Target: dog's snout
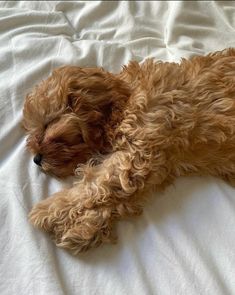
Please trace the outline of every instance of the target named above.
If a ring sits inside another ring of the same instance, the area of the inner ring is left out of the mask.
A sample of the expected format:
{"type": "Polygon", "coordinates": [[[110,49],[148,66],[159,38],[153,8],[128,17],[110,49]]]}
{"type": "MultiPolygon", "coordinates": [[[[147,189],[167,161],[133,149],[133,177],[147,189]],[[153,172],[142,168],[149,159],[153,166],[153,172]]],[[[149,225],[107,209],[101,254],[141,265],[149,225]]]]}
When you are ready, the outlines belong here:
{"type": "Polygon", "coordinates": [[[38,165],[39,166],[41,166],[42,156],[41,154],[36,154],[33,159],[34,163],[38,165]]]}

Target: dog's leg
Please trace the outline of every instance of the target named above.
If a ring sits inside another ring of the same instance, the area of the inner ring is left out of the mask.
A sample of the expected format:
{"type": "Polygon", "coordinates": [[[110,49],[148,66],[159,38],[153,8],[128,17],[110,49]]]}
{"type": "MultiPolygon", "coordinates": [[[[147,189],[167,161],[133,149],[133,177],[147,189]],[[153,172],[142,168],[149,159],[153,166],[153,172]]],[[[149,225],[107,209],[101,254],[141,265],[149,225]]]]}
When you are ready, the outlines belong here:
{"type": "MultiPolygon", "coordinates": [[[[43,229],[52,234],[57,245],[71,250],[75,253],[86,250],[91,247],[96,247],[101,243],[110,240],[113,221],[123,217],[140,214],[142,209],[143,194],[142,193],[148,182],[151,172],[151,159],[143,157],[138,153],[122,152],[119,151],[111,155],[100,164],[96,166],[85,165],[81,172],[82,178],[74,187],[56,194],[52,197],[36,205],[31,212],[30,217],[32,223],[36,226],[43,229]]],[[[165,176],[163,170],[160,166],[157,182],[161,183],[165,176]]]]}

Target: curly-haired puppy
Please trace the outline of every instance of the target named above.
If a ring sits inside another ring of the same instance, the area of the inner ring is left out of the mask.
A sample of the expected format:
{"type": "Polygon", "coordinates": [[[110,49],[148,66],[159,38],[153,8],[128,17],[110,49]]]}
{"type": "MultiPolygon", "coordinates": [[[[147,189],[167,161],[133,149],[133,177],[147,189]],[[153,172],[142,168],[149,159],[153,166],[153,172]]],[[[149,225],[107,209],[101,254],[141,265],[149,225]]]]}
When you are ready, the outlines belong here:
{"type": "Polygon", "coordinates": [[[33,224],[49,233],[57,245],[76,253],[112,240],[112,229],[115,221],[124,217],[141,214],[144,199],[152,188],[161,189],[173,182],[176,177],[184,175],[212,175],[234,183],[235,176],[235,49],[227,49],[204,56],[197,56],[188,60],[182,59],[181,64],[146,60],[142,65],[132,61],[118,74],[112,74],[101,68],[82,68],[75,66],[67,66],[56,69],[48,79],[37,86],[26,98],[23,113],[23,124],[28,133],[27,146],[34,155],[34,161],[43,171],[61,177],[75,174],[79,178],[72,188],[61,191],[35,205],[30,214],[30,219],[33,224]]]}

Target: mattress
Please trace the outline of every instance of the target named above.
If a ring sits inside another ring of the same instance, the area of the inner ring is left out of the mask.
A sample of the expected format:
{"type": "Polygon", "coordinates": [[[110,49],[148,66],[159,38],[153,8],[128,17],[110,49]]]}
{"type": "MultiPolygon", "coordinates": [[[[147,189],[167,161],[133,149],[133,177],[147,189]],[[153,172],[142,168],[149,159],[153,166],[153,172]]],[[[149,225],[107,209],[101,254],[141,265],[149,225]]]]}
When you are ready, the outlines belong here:
{"type": "Polygon", "coordinates": [[[235,294],[235,190],[222,181],[214,178],[191,177],[179,179],[164,192],[150,197],[143,214],[140,218],[120,222],[117,226],[119,240],[116,245],[105,245],[74,257],[67,252],[56,247],[47,235],[33,228],[28,222],[27,215],[34,204],[63,187],[71,186],[73,179],[61,181],[42,174],[33,162],[32,157],[25,148],[26,137],[20,125],[24,98],[34,85],[47,77],[54,68],[67,64],[83,66],[101,66],[110,71],[118,72],[122,65],[133,59],[140,62],[149,57],[162,60],[179,62],[181,58],[235,46],[235,5],[233,1],[108,1],[0,1],[0,295],[7,295],[92,295],[151,294],[170,295],[175,294],[216,295],[235,294]]]}

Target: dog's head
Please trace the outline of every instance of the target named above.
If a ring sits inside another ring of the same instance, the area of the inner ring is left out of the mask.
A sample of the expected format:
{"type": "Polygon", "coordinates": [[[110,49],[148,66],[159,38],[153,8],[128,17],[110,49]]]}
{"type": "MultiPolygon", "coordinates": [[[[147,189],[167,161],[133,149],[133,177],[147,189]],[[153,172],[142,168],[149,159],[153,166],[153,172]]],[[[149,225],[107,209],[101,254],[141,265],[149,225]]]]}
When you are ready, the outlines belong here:
{"type": "Polygon", "coordinates": [[[73,66],[66,66],[55,70],[49,78],[36,86],[26,98],[23,111],[23,126],[28,133],[27,146],[34,156],[34,162],[41,167],[43,171],[62,177],[73,175],[78,164],[86,162],[93,154],[98,153],[105,154],[110,148],[109,140],[107,137],[107,124],[111,128],[110,122],[114,116],[116,121],[120,118],[120,109],[123,108],[130,94],[128,88],[123,81],[119,79],[114,75],[107,72],[100,68],[81,68],[73,66]],[[113,115],[116,111],[119,115],[113,115]]]}

